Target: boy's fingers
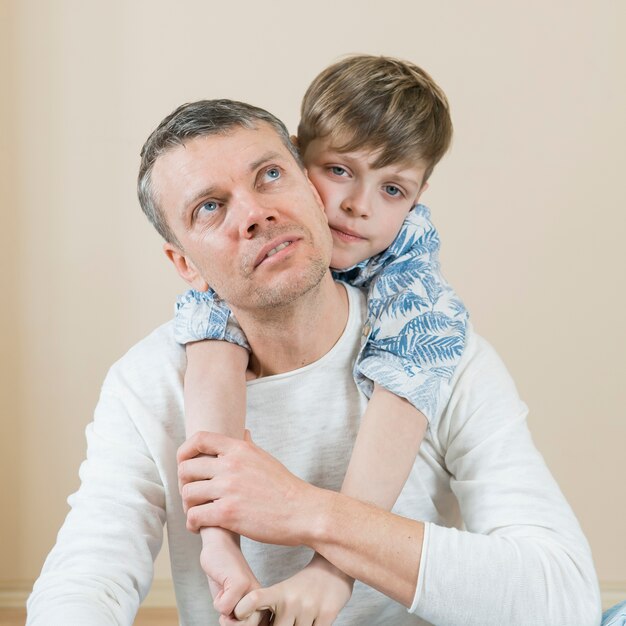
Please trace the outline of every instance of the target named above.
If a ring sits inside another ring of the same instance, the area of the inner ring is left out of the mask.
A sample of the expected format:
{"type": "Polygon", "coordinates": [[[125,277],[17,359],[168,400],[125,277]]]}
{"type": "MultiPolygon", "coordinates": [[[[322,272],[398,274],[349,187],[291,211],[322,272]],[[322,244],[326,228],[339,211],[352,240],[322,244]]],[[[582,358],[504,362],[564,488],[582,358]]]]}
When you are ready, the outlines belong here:
{"type": "Polygon", "coordinates": [[[275,614],[275,601],[273,588],[271,588],[253,590],[241,599],[234,609],[235,616],[240,620],[245,619],[256,611],[270,610],[275,614]]]}

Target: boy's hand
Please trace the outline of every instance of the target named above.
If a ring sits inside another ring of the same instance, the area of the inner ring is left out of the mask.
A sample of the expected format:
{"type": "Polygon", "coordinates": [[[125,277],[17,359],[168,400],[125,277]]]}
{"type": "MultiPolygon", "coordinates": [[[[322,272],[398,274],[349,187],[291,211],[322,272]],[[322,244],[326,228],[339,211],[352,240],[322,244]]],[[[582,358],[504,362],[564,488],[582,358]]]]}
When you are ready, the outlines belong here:
{"type": "Polygon", "coordinates": [[[235,606],[235,616],[242,620],[257,611],[270,610],[274,615],[272,626],[313,626],[330,626],[351,597],[354,580],[336,568],[317,553],[307,567],[289,579],[265,589],[258,589],[250,592],[235,606]]]}
{"type": "MultiPolygon", "coordinates": [[[[200,558],[201,565],[208,578],[209,586],[213,599],[214,608],[221,614],[220,621],[221,626],[243,625],[234,618],[233,611],[237,603],[249,592],[260,587],[259,583],[244,557],[240,549],[238,536],[220,528],[206,528],[201,530],[203,545],[200,558]]],[[[261,621],[263,615],[256,611],[244,622],[245,626],[257,626],[261,621]]]]}

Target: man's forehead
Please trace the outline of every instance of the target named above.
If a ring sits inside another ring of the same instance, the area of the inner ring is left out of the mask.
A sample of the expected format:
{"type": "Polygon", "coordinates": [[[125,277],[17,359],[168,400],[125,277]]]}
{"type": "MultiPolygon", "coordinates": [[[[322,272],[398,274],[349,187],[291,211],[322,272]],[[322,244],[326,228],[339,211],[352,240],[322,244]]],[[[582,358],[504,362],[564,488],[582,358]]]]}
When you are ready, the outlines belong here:
{"type": "Polygon", "coordinates": [[[238,177],[252,174],[264,164],[272,160],[281,161],[296,161],[274,128],[264,122],[259,122],[256,126],[248,128],[238,125],[223,132],[192,137],[162,153],[155,162],[152,175],[152,182],[154,191],[164,209],[184,213],[190,203],[200,196],[205,195],[234,180],[238,177]]]}
{"type": "Polygon", "coordinates": [[[286,156],[290,154],[276,130],[264,122],[259,122],[256,126],[246,127],[238,125],[225,131],[191,137],[165,151],[157,158],[154,169],[159,169],[161,174],[169,169],[178,167],[185,162],[192,162],[218,157],[217,165],[221,165],[220,169],[233,170],[242,167],[249,169],[262,160],[261,155],[270,152],[277,156],[286,156]]]}

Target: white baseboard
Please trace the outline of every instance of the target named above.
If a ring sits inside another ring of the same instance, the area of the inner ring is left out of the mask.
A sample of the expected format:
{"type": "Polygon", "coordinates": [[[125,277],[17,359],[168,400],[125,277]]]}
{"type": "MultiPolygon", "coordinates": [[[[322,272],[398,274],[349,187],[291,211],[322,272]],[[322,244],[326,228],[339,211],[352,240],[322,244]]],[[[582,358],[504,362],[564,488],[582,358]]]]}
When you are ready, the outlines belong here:
{"type": "Polygon", "coordinates": [[[26,600],[33,586],[33,581],[15,580],[5,580],[0,582],[0,608],[20,608],[25,606],[26,600]]]}
{"type": "MultiPolygon", "coordinates": [[[[34,581],[15,580],[0,581],[0,609],[7,608],[20,608],[24,607],[34,581]]],[[[172,581],[167,579],[158,579],[153,581],[152,588],[141,606],[149,608],[176,608],[176,603],[173,585],[172,581]]],[[[619,602],[626,601],[626,581],[622,582],[605,581],[600,584],[601,591],[602,607],[604,611],[619,602]]]]}
{"type": "Polygon", "coordinates": [[[600,583],[602,606],[603,611],[621,602],[626,601],[626,582],[612,582],[606,581],[600,583]]]}
{"type": "Polygon", "coordinates": [[[154,580],[149,593],[142,604],[142,606],[152,608],[171,608],[176,607],[176,600],[172,581],[167,579],[160,579],[158,580],[154,580]]]}

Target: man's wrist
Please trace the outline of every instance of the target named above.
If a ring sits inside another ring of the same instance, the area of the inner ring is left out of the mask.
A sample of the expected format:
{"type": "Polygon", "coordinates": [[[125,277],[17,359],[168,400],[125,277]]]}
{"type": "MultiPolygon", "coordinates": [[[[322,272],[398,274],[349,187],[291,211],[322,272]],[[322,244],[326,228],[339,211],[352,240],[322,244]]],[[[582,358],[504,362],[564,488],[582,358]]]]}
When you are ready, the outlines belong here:
{"type": "Polygon", "coordinates": [[[304,530],[305,534],[302,543],[311,548],[323,556],[323,548],[336,542],[337,524],[337,513],[341,508],[341,504],[342,496],[336,492],[319,488],[314,488],[313,503],[314,518],[305,525],[304,530]]]}

